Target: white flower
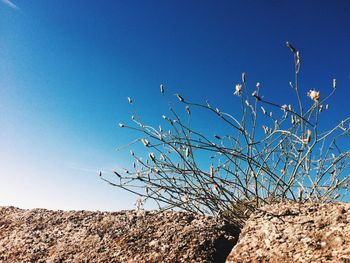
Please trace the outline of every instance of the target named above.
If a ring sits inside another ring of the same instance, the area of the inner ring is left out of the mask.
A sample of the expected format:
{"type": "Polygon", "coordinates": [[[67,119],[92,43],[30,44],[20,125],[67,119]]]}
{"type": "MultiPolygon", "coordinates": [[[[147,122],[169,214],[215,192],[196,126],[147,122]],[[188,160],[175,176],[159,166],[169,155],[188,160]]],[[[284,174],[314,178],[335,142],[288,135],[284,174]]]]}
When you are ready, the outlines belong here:
{"type": "Polygon", "coordinates": [[[236,84],[235,89],[234,95],[238,95],[237,96],[241,95],[242,89],[242,85],[240,84],[236,84]]]}
{"type": "Polygon", "coordinates": [[[288,105],[285,104],[281,106],[281,109],[285,111],[286,110],[288,109],[288,105]]]}
{"type": "Polygon", "coordinates": [[[313,101],[318,102],[320,98],[320,92],[313,89],[309,91],[307,95],[313,100],[313,101]]]}

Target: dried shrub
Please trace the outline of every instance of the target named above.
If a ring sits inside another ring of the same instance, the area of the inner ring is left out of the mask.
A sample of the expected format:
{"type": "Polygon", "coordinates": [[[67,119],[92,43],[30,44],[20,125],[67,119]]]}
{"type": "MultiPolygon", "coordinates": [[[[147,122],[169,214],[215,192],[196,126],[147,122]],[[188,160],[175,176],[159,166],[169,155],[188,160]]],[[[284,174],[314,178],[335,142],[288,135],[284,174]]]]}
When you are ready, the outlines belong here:
{"type": "MultiPolygon", "coordinates": [[[[138,207],[141,207],[143,202],[149,199],[156,201],[160,209],[178,208],[189,211],[206,214],[220,215],[232,222],[243,224],[251,212],[266,204],[288,200],[301,202],[312,201],[325,202],[340,199],[349,188],[349,175],[344,175],[349,164],[350,150],[344,149],[347,145],[342,141],[349,138],[349,116],[330,129],[322,131],[319,125],[319,119],[323,111],[328,110],[327,100],[336,92],[336,80],[334,79],[328,95],[323,97],[320,92],[312,89],[306,95],[300,92],[299,84],[300,52],[287,41],[287,46],[293,54],[295,69],[295,81],[289,83],[297,98],[297,105],[282,105],[266,100],[262,95],[260,83],[256,84],[252,92],[248,88],[245,72],[243,73],[241,82],[235,86],[234,95],[240,99],[241,113],[233,115],[222,111],[207,102],[203,104],[192,102],[175,93],[179,103],[184,105],[187,118],[181,118],[171,105],[169,108],[170,116],[163,115],[166,125],[155,128],[146,124],[138,117],[132,116],[133,125],[119,124],[121,128],[126,128],[141,133],[142,137],[138,139],[146,148],[148,155],[146,159],[130,150],[133,161],[133,171],[113,171],[118,178],[116,182],[101,175],[102,179],[113,185],[139,195],[138,207]],[[205,132],[196,131],[191,125],[191,111],[195,109],[202,109],[215,116],[233,130],[233,134],[208,136],[205,132]],[[312,100],[312,105],[308,107],[304,106],[306,100],[312,100]]],[[[165,96],[165,87],[161,84],[160,93],[165,96]]],[[[133,105],[132,99],[128,98],[129,103],[133,105]]]]}

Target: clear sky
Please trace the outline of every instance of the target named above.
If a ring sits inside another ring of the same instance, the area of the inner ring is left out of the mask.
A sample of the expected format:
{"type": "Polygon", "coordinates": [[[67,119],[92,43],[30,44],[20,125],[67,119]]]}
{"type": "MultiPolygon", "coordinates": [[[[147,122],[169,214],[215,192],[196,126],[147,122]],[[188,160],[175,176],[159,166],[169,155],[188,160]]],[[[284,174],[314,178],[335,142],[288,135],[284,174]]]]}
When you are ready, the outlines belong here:
{"type": "Polygon", "coordinates": [[[144,118],[157,124],[161,119],[165,103],[160,100],[159,84],[164,83],[171,95],[177,91],[185,97],[197,101],[208,99],[225,110],[233,112],[237,109],[237,101],[233,97],[235,83],[240,81],[241,72],[245,71],[250,85],[260,80],[265,96],[282,103],[288,103],[291,93],[288,83],[293,77],[293,65],[291,53],[284,45],[288,39],[301,51],[302,58],[301,79],[301,92],[306,95],[308,89],[315,88],[325,94],[331,87],[333,78],[337,79],[338,89],[331,106],[332,111],[326,115],[326,121],[330,123],[349,115],[350,75],[350,1],[345,0],[327,1],[248,0],[238,1],[154,1],[117,1],[69,0],[51,1],[0,0],[0,205],[12,205],[25,208],[40,207],[55,209],[115,210],[132,208],[136,198],[99,180],[97,172],[131,166],[128,151],[118,152],[114,149],[138,137],[118,128],[118,123],[129,119],[131,112],[126,99],[130,95],[144,118]]]}

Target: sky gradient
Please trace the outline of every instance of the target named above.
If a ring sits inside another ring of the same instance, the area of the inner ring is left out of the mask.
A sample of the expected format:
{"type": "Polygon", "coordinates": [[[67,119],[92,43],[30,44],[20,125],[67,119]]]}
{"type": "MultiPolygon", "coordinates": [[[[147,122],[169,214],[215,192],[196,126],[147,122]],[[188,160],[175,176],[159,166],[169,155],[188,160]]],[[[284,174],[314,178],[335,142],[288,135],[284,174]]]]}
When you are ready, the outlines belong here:
{"type": "Polygon", "coordinates": [[[301,91],[305,96],[308,90],[315,88],[325,95],[331,87],[333,78],[337,78],[338,88],[337,93],[331,102],[331,111],[325,115],[325,122],[332,124],[350,114],[348,99],[350,94],[350,2],[345,0],[329,1],[192,1],[88,1],[0,0],[0,205],[11,205],[27,208],[39,207],[58,209],[118,210],[133,208],[136,197],[108,185],[97,178],[97,172],[131,166],[128,151],[116,152],[116,148],[137,138],[137,134],[132,134],[118,128],[118,123],[129,119],[131,112],[126,97],[132,97],[140,114],[154,125],[160,122],[166,106],[159,93],[159,84],[163,83],[171,95],[177,92],[194,101],[202,101],[206,99],[232,113],[239,108],[233,95],[235,84],[240,81],[241,73],[245,70],[249,85],[261,82],[264,95],[274,102],[288,103],[292,98],[288,82],[293,79],[293,62],[291,53],[285,46],[286,40],[290,41],[300,50],[302,58],[301,75],[301,91]]]}

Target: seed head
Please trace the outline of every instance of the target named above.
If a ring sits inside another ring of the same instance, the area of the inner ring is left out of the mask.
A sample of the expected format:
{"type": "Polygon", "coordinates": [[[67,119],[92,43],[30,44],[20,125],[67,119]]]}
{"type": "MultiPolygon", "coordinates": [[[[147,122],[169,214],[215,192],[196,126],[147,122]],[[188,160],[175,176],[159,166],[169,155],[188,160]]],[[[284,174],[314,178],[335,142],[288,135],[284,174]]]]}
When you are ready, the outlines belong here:
{"type": "Polygon", "coordinates": [[[163,95],[164,91],[164,85],[162,83],[160,86],[160,91],[163,95]]]}
{"type": "Polygon", "coordinates": [[[119,123],[119,127],[122,128],[126,126],[122,123],[119,123]]]}
{"type": "Polygon", "coordinates": [[[132,100],[131,97],[127,97],[129,103],[132,104],[132,100]]]}

